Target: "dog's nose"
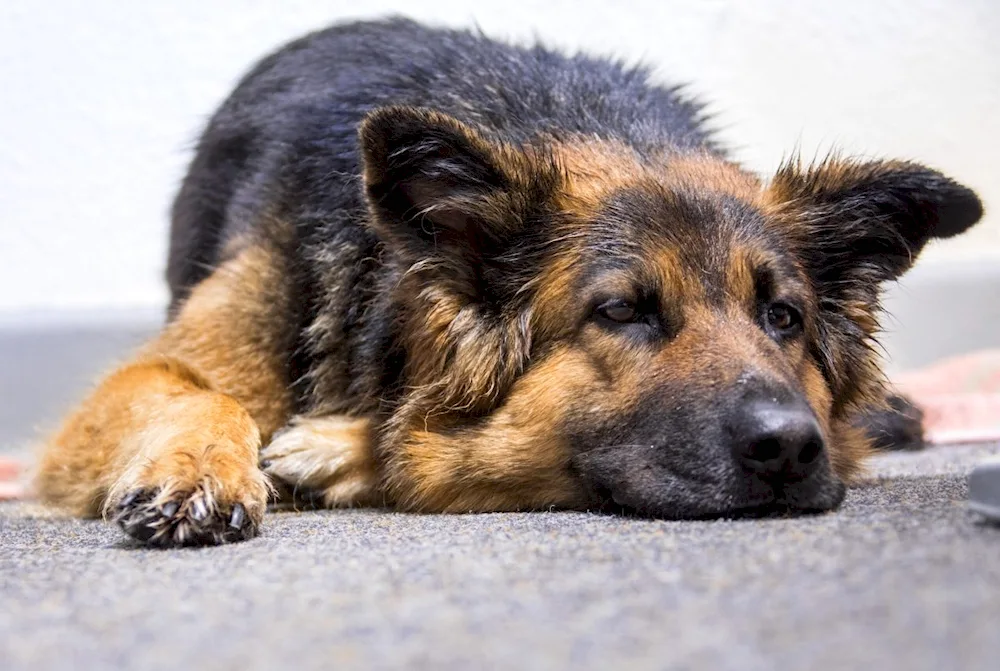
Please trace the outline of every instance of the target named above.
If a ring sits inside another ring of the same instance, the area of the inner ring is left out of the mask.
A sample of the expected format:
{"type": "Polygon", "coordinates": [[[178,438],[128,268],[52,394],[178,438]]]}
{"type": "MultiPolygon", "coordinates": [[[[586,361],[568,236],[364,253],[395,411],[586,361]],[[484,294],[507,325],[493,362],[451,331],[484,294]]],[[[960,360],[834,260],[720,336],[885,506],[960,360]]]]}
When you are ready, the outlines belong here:
{"type": "Polygon", "coordinates": [[[785,403],[766,401],[753,401],[744,405],[731,425],[732,447],[733,455],[740,464],[752,471],[769,478],[780,477],[798,479],[806,477],[818,467],[824,447],[822,433],[813,413],[804,402],[785,403]]]}

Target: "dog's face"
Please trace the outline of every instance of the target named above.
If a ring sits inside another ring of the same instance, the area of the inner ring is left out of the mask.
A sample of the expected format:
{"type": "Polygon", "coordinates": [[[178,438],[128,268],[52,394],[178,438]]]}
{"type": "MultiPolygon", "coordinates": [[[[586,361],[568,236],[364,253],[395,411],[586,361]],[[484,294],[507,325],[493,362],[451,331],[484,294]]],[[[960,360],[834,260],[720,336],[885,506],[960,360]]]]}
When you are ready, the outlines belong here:
{"type": "Polygon", "coordinates": [[[481,423],[502,408],[517,418],[517,437],[565,468],[582,498],[599,507],[614,506],[658,517],[697,517],[746,512],[826,510],[836,506],[868,445],[850,422],[853,412],[880,399],[880,376],[872,349],[876,329],[879,285],[907,270],[928,239],[958,234],[980,219],[982,207],[973,192],[920,165],[898,162],[855,163],[831,159],[808,170],[789,163],[767,184],[712,155],[674,154],[654,146],[641,152],[610,140],[559,138],[521,148],[499,145],[447,116],[393,107],[371,115],[360,132],[374,225],[405,273],[400,288],[411,307],[403,332],[409,338],[408,379],[424,393],[421,411],[450,432],[481,423]]]}

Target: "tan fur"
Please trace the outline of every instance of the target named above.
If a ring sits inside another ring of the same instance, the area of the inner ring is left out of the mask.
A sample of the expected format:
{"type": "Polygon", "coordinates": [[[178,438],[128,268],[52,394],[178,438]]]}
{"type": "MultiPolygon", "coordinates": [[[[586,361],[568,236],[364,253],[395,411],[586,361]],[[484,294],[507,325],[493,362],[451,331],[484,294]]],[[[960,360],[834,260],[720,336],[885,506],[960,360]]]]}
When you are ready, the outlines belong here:
{"type": "Polygon", "coordinates": [[[604,205],[608,196],[615,191],[637,185],[647,180],[655,180],[656,174],[643,164],[635,150],[617,142],[592,139],[588,139],[570,143],[554,143],[553,155],[564,175],[564,184],[561,193],[557,195],[557,206],[574,220],[587,220],[604,205]]]}
{"type": "Polygon", "coordinates": [[[754,268],[760,265],[762,260],[756,250],[742,246],[736,246],[730,253],[725,279],[726,291],[736,304],[748,311],[755,309],[757,300],[757,288],[755,284],[754,268]]]}
{"type": "Polygon", "coordinates": [[[243,249],[196,288],[175,320],[128,364],[109,375],[79,407],[49,443],[40,463],[36,486],[42,499],[81,515],[95,515],[115,504],[126,493],[139,489],[156,491],[154,503],[182,495],[181,515],[188,506],[205,505],[209,512],[242,503],[251,519],[261,520],[270,486],[256,465],[260,442],[285,423],[291,407],[289,384],[281,367],[283,344],[275,340],[269,320],[282,308],[284,280],[275,255],[267,247],[254,245],[243,249]]]}
{"type": "Polygon", "coordinates": [[[811,199],[837,193],[863,182],[899,171],[906,171],[913,166],[907,162],[894,160],[872,161],[851,160],[834,153],[807,167],[797,155],[785,162],[767,186],[762,202],[769,214],[779,216],[788,212],[800,212],[803,206],[811,199]]]}
{"type": "Polygon", "coordinates": [[[564,189],[557,200],[560,208],[574,217],[587,219],[604,204],[611,193],[621,189],[655,185],[664,193],[681,188],[729,195],[753,203],[758,201],[762,193],[762,185],[758,178],[735,164],[710,154],[665,154],[643,157],[626,145],[612,141],[592,139],[584,139],[571,143],[555,143],[553,155],[565,176],[564,189]]]}
{"type": "Polygon", "coordinates": [[[671,155],[664,159],[666,170],[662,181],[666,187],[672,189],[684,188],[699,191],[729,195],[749,203],[757,203],[762,193],[762,184],[756,176],[741,168],[736,164],[707,153],[699,154],[671,155]]]}
{"type": "Polygon", "coordinates": [[[291,488],[293,497],[299,489],[306,490],[328,507],[345,507],[379,503],[377,472],[372,453],[371,421],[365,418],[332,416],[328,417],[295,417],[259,454],[265,473],[291,488]]]}
{"type": "Polygon", "coordinates": [[[403,508],[423,511],[456,512],[538,509],[552,506],[571,507],[582,503],[579,485],[569,472],[569,448],[553,429],[571,404],[567,400],[597,381],[586,362],[573,352],[557,352],[519,379],[510,393],[510,400],[494,411],[481,425],[452,432],[442,429],[440,418],[412,414],[416,408],[405,409],[403,414],[410,416],[389,439],[397,447],[387,457],[387,486],[390,499],[403,508]]]}
{"type": "Polygon", "coordinates": [[[242,404],[258,424],[264,442],[287,421],[292,409],[292,397],[285,367],[287,344],[281,336],[282,329],[274,321],[288,314],[289,298],[286,293],[287,276],[274,251],[266,245],[255,244],[247,247],[198,285],[178,316],[145,351],[151,354],[161,354],[182,361],[205,377],[211,386],[232,396],[242,404]]]}
{"type": "Polygon", "coordinates": [[[530,344],[525,327],[519,320],[509,327],[483,319],[481,307],[429,280],[425,283],[419,274],[414,273],[405,281],[420,286],[416,299],[421,308],[422,320],[411,324],[402,336],[412,354],[407,361],[407,377],[422,388],[415,395],[425,397],[438,408],[453,411],[476,411],[488,408],[503,394],[519,372],[529,353],[530,344]]]}
{"type": "Polygon", "coordinates": [[[863,431],[853,426],[844,418],[834,416],[834,407],[833,400],[829,387],[814,362],[805,362],[800,377],[806,397],[820,422],[824,435],[828,436],[827,444],[831,467],[836,475],[847,483],[852,483],[862,471],[863,464],[872,452],[870,441],[863,431]]]}

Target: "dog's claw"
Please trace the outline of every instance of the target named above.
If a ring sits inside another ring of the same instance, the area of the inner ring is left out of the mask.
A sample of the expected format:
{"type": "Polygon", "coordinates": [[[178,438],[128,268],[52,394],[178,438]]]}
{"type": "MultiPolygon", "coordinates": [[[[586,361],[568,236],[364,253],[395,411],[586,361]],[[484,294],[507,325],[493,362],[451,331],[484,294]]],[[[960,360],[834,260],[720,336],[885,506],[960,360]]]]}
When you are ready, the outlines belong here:
{"type": "Polygon", "coordinates": [[[133,490],[118,502],[118,507],[122,509],[126,508],[132,505],[138,498],[140,494],[140,490],[133,490]]]}
{"type": "Polygon", "coordinates": [[[190,514],[191,518],[197,521],[203,521],[208,516],[208,510],[203,500],[199,498],[193,501],[191,505],[191,512],[190,514]]]}
{"type": "Polygon", "coordinates": [[[245,509],[243,505],[237,502],[233,509],[229,525],[232,529],[239,529],[242,527],[245,520],[245,509]]]}
{"type": "Polygon", "coordinates": [[[115,520],[125,533],[141,543],[160,548],[211,545],[247,540],[256,536],[258,532],[258,525],[247,511],[247,504],[236,502],[231,506],[212,505],[205,499],[205,492],[175,493],[161,505],[153,505],[158,495],[154,490],[138,488],[132,491],[119,504],[115,520]]]}

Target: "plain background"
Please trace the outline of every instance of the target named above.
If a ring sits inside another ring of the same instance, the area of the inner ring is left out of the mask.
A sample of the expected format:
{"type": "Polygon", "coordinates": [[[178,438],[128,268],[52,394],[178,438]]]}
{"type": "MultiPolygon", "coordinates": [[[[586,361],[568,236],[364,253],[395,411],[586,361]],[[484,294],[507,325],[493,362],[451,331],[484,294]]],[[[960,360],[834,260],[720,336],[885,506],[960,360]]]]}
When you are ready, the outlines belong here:
{"type": "MultiPolygon", "coordinates": [[[[399,12],[436,23],[480,26],[490,35],[525,41],[535,36],[568,50],[582,49],[650,62],[664,81],[691,82],[691,89],[709,102],[722,136],[751,168],[768,173],[797,144],[807,157],[836,145],[854,154],[921,159],[979,190],[988,206],[1000,200],[1000,41],[1000,4],[994,0],[684,1],[515,1],[467,3],[450,1],[366,2],[174,0],[167,2],[5,0],[0,5],[0,226],[0,316],[32,312],[139,308],[158,311],[167,297],[163,283],[168,207],[201,126],[251,63],[289,39],[337,20],[399,12]]],[[[923,264],[962,264],[1000,258],[1000,217],[989,217],[973,234],[930,248],[923,264]]]]}

